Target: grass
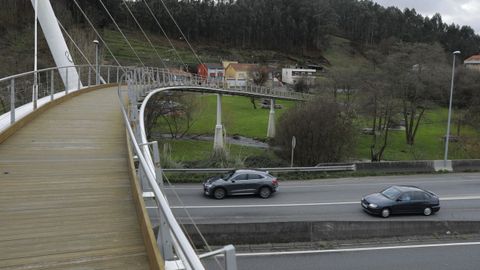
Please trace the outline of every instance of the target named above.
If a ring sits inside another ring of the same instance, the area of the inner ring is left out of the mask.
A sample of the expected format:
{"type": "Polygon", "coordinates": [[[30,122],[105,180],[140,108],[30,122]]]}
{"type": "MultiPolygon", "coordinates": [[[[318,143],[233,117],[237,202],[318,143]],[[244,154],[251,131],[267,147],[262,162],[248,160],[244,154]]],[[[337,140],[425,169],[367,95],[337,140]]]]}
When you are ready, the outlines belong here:
{"type": "Polygon", "coordinates": [[[367,60],[354,49],[352,47],[349,40],[339,37],[331,36],[330,43],[330,47],[322,54],[330,63],[332,67],[345,69],[346,68],[359,67],[366,64],[367,60]]]}
{"type": "MultiPolygon", "coordinates": [[[[443,137],[446,131],[447,109],[441,108],[436,108],[426,112],[418,131],[414,146],[408,146],[405,141],[405,131],[390,131],[390,137],[383,160],[428,160],[443,159],[444,150],[443,137]]],[[[227,134],[238,134],[248,137],[264,139],[266,135],[268,116],[268,110],[262,109],[254,110],[248,98],[241,97],[225,96],[223,100],[223,106],[224,118],[227,134]]],[[[212,142],[194,141],[173,141],[173,159],[178,160],[196,160],[208,158],[213,147],[212,142]]],[[[214,134],[216,97],[212,95],[206,95],[200,97],[207,106],[190,132],[194,134],[214,134]]],[[[480,158],[480,153],[466,149],[462,142],[451,142],[449,149],[449,158],[454,159],[480,158]]],[[[371,136],[362,134],[358,136],[358,141],[353,159],[358,160],[370,160],[369,149],[371,136]]],[[[265,150],[254,148],[231,145],[231,153],[242,158],[265,154],[265,150]]],[[[463,127],[460,135],[465,137],[474,138],[480,141],[480,135],[473,128],[463,127]]],[[[280,102],[285,109],[275,111],[277,119],[286,109],[294,106],[294,102],[280,102]]],[[[456,136],[456,123],[452,124],[452,134],[456,136]]],[[[359,126],[360,129],[368,126],[359,126]]]]}
{"type": "MultiPolygon", "coordinates": [[[[267,134],[267,129],[269,113],[269,109],[261,109],[259,104],[260,100],[256,98],[257,109],[253,108],[250,98],[233,96],[222,96],[222,120],[228,136],[236,134],[247,137],[265,139],[267,134]]],[[[202,95],[198,97],[201,99],[202,108],[194,124],[188,133],[192,134],[214,134],[216,119],[216,95],[202,95]]],[[[275,115],[277,120],[288,108],[293,107],[295,103],[291,101],[284,101],[278,100],[277,104],[283,105],[283,109],[277,109],[275,115]]],[[[168,130],[164,121],[162,119],[159,123],[159,128],[162,133],[166,133],[168,130]]]]}
{"type": "MultiPolygon", "coordinates": [[[[389,141],[384,156],[384,160],[428,160],[443,159],[444,149],[443,137],[446,132],[446,126],[448,110],[443,108],[438,108],[427,111],[425,117],[421,123],[413,146],[407,145],[405,139],[405,131],[391,131],[389,141]]],[[[480,158],[479,153],[473,153],[468,151],[461,142],[450,142],[449,147],[449,159],[457,159],[480,158]]],[[[371,136],[361,134],[357,148],[357,159],[369,159],[369,148],[371,136]]],[[[463,136],[480,140],[480,136],[474,129],[467,127],[463,127],[460,135],[463,136]]],[[[456,135],[455,131],[457,126],[453,122],[451,135],[456,135]]]]}

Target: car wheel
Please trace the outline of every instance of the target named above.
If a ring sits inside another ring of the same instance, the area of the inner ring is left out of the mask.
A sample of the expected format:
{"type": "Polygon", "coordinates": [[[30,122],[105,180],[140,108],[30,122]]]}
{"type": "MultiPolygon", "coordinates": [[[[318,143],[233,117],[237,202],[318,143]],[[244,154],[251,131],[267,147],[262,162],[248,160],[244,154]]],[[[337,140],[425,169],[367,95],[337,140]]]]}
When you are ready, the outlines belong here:
{"type": "Polygon", "coordinates": [[[226,194],[226,190],[222,188],[218,188],[214,190],[213,195],[213,197],[216,199],[220,199],[218,200],[225,198],[226,194]]]}
{"type": "Polygon", "coordinates": [[[264,187],[260,188],[259,192],[259,196],[264,199],[268,198],[269,196],[270,198],[271,193],[272,193],[270,188],[268,187],[264,187]]]}
{"type": "Polygon", "coordinates": [[[381,211],[381,215],[383,218],[387,218],[389,217],[391,213],[390,214],[390,209],[386,208],[381,211]]]}
{"type": "Polygon", "coordinates": [[[432,213],[432,209],[430,207],[426,207],[423,211],[423,214],[426,216],[430,216],[432,213]]]}

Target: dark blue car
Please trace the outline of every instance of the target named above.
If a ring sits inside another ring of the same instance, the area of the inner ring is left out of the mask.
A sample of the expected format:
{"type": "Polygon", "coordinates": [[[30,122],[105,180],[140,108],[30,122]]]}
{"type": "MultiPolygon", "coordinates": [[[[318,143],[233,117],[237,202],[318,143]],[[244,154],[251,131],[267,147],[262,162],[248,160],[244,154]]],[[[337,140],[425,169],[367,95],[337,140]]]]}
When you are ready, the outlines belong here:
{"type": "Polygon", "coordinates": [[[392,186],[380,192],[368,195],[362,198],[361,203],[364,210],[368,213],[386,218],[393,214],[422,214],[428,216],[440,210],[440,205],[438,196],[431,192],[415,186],[392,186]]]}

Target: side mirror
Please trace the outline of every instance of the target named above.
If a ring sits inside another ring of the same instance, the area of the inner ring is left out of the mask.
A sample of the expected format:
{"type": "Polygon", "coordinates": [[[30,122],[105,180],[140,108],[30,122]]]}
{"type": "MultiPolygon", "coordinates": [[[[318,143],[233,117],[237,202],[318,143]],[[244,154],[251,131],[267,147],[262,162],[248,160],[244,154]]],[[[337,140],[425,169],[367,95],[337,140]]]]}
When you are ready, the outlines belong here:
{"type": "Polygon", "coordinates": [[[395,201],[399,202],[403,200],[401,198],[396,198],[398,199],[395,201]]]}

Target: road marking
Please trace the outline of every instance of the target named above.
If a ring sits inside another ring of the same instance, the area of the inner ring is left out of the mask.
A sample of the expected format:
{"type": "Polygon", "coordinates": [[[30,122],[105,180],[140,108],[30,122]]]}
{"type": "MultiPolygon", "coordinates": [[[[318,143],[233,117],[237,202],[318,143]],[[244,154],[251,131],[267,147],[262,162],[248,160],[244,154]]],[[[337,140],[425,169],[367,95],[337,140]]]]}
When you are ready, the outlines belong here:
{"type": "MultiPolygon", "coordinates": [[[[406,185],[413,184],[417,185],[435,183],[433,184],[442,183],[454,183],[456,184],[464,182],[480,182],[480,179],[468,179],[454,180],[450,179],[442,180],[436,180],[433,178],[430,180],[426,179],[419,181],[403,179],[402,180],[394,179],[390,182],[370,182],[365,183],[359,182],[343,183],[333,184],[319,183],[315,185],[310,184],[304,185],[295,184],[293,185],[289,185],[286,183],[282,185],[280,180],[281,189],[310,188],[334,187],[341,186],[370,186],[389,185],[393,185],[394,180],[398,181],[394,183],[399,185],[406,184],[406,185]]],[[[194,186],[181,186],[179,187],[174,185],[170,186],[166,186],[165,189],[170,190],[201,190],[201,184],[194,186]]],[[[315,179],[310,181],[316,181],[315,179]]],[[[290,180],[289,183],[293,183],[290,180]]]]}
{"type": "Polygon", "coordinates": [[[329,253],[354,252],[366,251],[385,250],[410,249],[421,248],[444,247],[469,246],[480,245],[480,242],[460,242],[456,243],[429,244],[410,245],[404,246],[390,246],[376,247],[354,248],[339,249],[319,250],[293,251],[273,252],[244,253],[237,253],[236,255],[239,257],[262,256],[292,255],[308,254],[329,253]]]}
{"type": "MultiPolygon", "coordinates": [[[[302,203],[278,204],[251,204],[229,205],[202,205],[180,206],[171,206],[172,209],[185,209],[183,208],[192,209],[204,209],[227,208],[238,208],[259,207],[263,208],[280,207],[287,207],[310,206],[326,206],[341,205],[345,205],[360,204],[360,200],[358,201],[332,202],[324,202],[302,203]]],[[[469,196],[447,197],[440,197],[440,201],[445,201],[468,200],[480,200],[480,195],[467,195],[469,196]]]]}

